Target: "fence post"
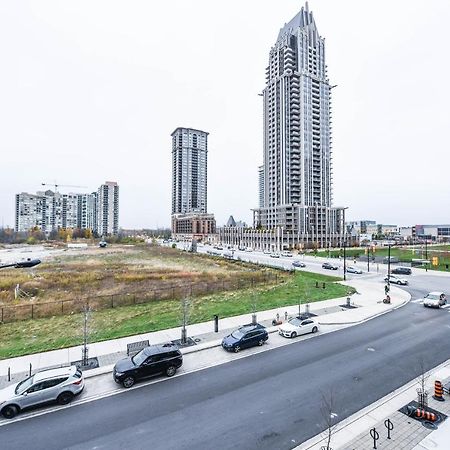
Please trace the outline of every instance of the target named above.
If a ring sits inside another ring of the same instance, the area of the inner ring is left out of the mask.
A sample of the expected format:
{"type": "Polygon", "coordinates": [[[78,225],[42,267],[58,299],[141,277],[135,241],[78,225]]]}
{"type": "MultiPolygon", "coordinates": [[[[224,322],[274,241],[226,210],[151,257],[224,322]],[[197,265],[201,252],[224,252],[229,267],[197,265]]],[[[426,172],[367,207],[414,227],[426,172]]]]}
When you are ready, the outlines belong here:
{"type": "Polygon", "coordinates": [[[2,308],[1,311],[1,321],[3,324],[4,318],[4,308],[2,308]]]}
{"type": "Polygon", "coordinates": [[[34,304],[32,304],[31,307],[31,319],[34,319],[34,304]]]}
{"type": "Polygon", "coordinates": [[[64,303],[65,302],[61,301],[61,315],[65,314],[64,313],[64,303]]]}
{"type": "Polygon", "coordinates": [[[115,296],[111,295],[111,308],[114,308],[114,297],[115,296]]]}

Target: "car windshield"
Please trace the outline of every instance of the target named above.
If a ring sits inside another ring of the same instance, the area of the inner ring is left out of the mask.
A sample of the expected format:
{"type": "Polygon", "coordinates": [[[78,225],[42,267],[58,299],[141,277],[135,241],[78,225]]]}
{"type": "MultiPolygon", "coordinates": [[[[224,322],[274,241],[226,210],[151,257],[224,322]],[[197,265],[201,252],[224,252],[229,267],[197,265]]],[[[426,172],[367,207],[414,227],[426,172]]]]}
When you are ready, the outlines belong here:
{"type": "Polygon", "coordinates": [[[440,297],[439,294],[436,294],[430,293],[424,297],[430,300],[439,300],[440,297]]]}
{"type": "Polygon", "coordinates": [[[16,386],[15,391],[16,394],[21,394],[27,390],[33,383],[34,379],[34,375],[22,381],[16,386]]]}
{"type": "Polygon", "coordinates": [[[293,318],[289,320],[288,323],[295,326],[300,326],[301,322],[302,321],[297,318],[293,318]]]}
{"type": "Polygon", "coordinates": [[[141,351],[131,358],[133,363],[137,366],[139,366],[147,359],[147,355],[144,352],[144,350],[141,350],[141,351]]]}
{"type": "Polygon", "coordinates": [[[232,332],[231,336],[237,339],[241,339],[244,335],[244,333],[240,330],[239,329],[237,330],[233,332],[232,332]]]}

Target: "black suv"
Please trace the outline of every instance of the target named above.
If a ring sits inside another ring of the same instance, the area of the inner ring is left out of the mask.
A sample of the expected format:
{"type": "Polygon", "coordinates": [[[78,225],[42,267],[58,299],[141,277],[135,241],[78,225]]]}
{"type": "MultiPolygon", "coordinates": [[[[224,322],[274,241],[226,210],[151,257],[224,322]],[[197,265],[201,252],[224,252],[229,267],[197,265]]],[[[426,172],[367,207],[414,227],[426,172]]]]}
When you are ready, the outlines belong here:
{"type": "Polygon", "coordinates": [[[116,383],[120,383],[126,388],[132,387],[137,380],[158,374],[164,373],[169,377],[173,376],[182,364],[183,360],[181,352],[175,345],[168,344],[162,345],[153,345],[145,348],[132,357],[128,357],[121,360],[116,363],[113,370],[113,377],[116,383]]]}
{"type": "Polygon", "coordinates": [[[412,273],[412,272],[411,268],[407,267],[395,267],[391,272],[391,273],[396,274],[411,275],[412,273]]]}
{"type": "Polygon", "coordinates": [[[230,351],[238,352],[242,349],[258,345],[261,346],[268,340],[268,333],[264,326],[257,324],[247,324],[234,331],[229,335],[223,338],[222,342],[222,346],[225,350],[230,351]]]}

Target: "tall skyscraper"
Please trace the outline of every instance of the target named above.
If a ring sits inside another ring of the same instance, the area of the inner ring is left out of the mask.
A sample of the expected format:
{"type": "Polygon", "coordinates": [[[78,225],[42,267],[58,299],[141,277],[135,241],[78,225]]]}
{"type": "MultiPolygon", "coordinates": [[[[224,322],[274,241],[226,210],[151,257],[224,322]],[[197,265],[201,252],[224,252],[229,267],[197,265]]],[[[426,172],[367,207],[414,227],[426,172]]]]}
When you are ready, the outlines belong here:
{"type": "Polygon", "coordinates": [[[195,237],[201,239],[207,235],[215,233],[215,220],[213,215],[207,213],[207,173],[208,133],[200,130],[179,127],[171,134],[172,140],[172,234],[177,237],[186,238],[195,237]]]}
{"type": "Polygon", "coordinates": [[[172,165],[173,169],[172,188],[172,214],[182,213],[182,214],[194,212],[203,213],[207,213],[207,141],[208,133],[200,130],[179,127],[171,134],[172,138],[172,165]]]}
{"type": "Polygon", "coordinates": [[[117,235],[119,226],[118,220],[119,210],[119,187],[117,182],[106,181],[104,184],[99,187],[97,195],[97,232],[100,236],[117,235]]]}
{"type": "Polygon", "coordinates": [[[332,208],[331,110],[330,87],[325,59],[325,41],[319,34],[314,18],[307,5],[298,14],[280,30],[277,40],[269,54],[269,64],[266,70],[266,86],[263,91],[264,107],[264,204],[254,211],[254,225],[268,229],[282,227],[283,231],[305,242],[315,243],[319,246],[325,245],[342,231],[344,208],[332,208]]]}

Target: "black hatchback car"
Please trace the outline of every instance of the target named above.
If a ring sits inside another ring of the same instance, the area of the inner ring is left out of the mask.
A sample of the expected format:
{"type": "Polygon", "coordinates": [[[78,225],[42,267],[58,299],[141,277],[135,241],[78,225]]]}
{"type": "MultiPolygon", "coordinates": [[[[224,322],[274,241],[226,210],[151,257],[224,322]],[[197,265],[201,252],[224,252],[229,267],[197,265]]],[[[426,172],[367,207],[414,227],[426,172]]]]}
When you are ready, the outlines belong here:
{"type": "Polygon", "coordinates": [[[170,377],[174,375],[183,362],[182,354],[176,346],[169,344],[163,345],[153,345],[145,348],[132,357],[128,357],[118,361],[115,365],[113,371],[113,375],[114,381],[121,384],[126,388],[132,387],[137,380],[154,375],[163,373],[170,377]]]}
{"type": "Polygon", "coordinates": [[[222,346],[225,350],[230,351],[238,352],[242,349],[258,345],[261,346],[268,340],[268,333],[265,327],[259,324],[247,324],[234,331],[229,335],[223,338],[222,342],[222,346]]]}

